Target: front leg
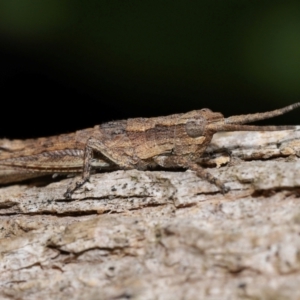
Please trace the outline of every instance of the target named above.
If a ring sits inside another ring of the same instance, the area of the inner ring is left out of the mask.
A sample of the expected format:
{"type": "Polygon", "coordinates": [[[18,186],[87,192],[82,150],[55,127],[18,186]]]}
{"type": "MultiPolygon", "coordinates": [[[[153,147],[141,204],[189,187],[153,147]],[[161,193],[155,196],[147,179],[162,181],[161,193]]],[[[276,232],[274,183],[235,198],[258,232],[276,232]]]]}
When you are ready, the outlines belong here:
{"type": "Polygon", "coordinates": [[[154,158],[155,162],[159,165],[163,167],[168,168],[180,167],[188,169],[194,171],[198,177],[207,181],[212,184],[213,184],[218,187],[223,194],[229,191],[229,188],[225,186],[223,182],[211,174],[202,167],[196,163],[192,161],[190,161],[187,157],[175,156],[156,156],[158,157],[154,158]]]}
{"type": "Polygon", "coordinates": [[[72,194],[85,183],[89,180],[91,169],[91,161],[93,157],[93,152],[99,152],[112,163],[116,164],[118,166],[122,169],[133,169],[136,162],[133,158],[127,155],[123,152],[110,149],[101,141],[91,137],[87,142],[85,147],[83,165],[82,180],[75,182],[69,186],[63,197],[71,198],[72,194]]]}

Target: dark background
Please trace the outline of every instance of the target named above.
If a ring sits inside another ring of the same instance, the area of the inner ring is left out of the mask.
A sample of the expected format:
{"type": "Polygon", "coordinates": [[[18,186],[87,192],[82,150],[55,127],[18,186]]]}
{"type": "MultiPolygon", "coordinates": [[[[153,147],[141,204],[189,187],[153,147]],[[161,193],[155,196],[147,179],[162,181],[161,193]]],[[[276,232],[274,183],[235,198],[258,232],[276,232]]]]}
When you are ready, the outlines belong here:
{"type": "MultiPolygon", "coordinates": [[[[0,4],[0,87],[1,97],[0,138],[28,138],[70,132],[107,121],[132,117],[148,117],[164,115],[208,107],[215,111],[220,111],[226,116],[238,114],[270,110],[300,101],[300,1],[244,1],[236,0],[160,1],[74,0],[2,0],[0,4]]],[[[300,110],[264,123],[269,124],[299,124],[300,110]]]]}

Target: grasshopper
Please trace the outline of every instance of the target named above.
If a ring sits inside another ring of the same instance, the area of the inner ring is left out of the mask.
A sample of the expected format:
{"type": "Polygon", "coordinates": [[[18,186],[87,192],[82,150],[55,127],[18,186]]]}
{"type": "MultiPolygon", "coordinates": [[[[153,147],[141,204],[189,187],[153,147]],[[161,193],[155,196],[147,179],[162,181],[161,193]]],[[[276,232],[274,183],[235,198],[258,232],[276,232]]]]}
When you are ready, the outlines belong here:
{"type": "Polygon", "coordinates": [[[295,126],[262,126],[242,125],[248,123],[273,117],[284,114],[300,106],[299,102],[283,108],[267,112],[233,116],[226,118],[219,112],[214,112],[207,108],[192,111],[185,113],[153,118],[138,118],[109,122],[72,133],[55,136],[24,140],[0,140],[0,184],[6,184],[20,181],[49,174],[67,174],[82,173],[82,179],[69,187],[64,196],[69,198],[75,190],[82,186],[89,179],[92,169],[100,168],[108,171],[118,169],[133,169],[144,170],[158,166],[166,168],[180,168],[193,170],[197,176],[214,184],[224,193],[229,190],[223,182],[213,176],[196,162],[203,154],[215,133],[225,131],[270,131],[295,129],[295,126]]]}

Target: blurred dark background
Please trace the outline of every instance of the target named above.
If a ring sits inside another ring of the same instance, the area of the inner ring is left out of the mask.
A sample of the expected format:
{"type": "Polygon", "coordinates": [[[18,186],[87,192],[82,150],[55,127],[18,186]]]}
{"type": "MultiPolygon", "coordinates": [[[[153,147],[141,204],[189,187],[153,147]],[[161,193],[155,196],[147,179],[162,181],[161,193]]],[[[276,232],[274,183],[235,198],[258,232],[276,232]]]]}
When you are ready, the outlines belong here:
{"type": "MultiPolygon", "coordinates": [[[[0,85],[1,99],[0,138],[28,138],[70,132],[107,121],[132,117],[149,117],[189,111],[206,107],[222,112],[225,116],[269,110],[300,101],[300,1],[243,1],[237,0],[153,1],[50,0],[2,0],[0,4],[0,85]]],[[[300,110],[263,123],[267,124],[299,124],[300,110]]]]}

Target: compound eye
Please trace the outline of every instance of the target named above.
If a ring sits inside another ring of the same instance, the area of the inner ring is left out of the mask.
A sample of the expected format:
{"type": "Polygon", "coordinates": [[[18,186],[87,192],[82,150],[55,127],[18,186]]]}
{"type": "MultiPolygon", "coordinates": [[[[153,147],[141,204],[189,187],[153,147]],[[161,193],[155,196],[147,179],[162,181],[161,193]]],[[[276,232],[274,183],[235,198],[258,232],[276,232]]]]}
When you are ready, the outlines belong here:
{"type": "Polygon", "coordinates": [[[205,118],[200,116],[200,117],[187,122],[185,128],[186,126],[186,131],[189,136],[195,138],[203,135],[205,128],[206,124],[206,120],[205,118]]]}
{"type": "Polygon", "coordinates": [[[213,112],[211,110],[207,108],[204,108],[199,111],[206,112],[213,112]]]}

